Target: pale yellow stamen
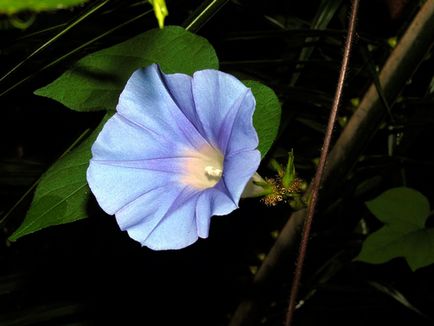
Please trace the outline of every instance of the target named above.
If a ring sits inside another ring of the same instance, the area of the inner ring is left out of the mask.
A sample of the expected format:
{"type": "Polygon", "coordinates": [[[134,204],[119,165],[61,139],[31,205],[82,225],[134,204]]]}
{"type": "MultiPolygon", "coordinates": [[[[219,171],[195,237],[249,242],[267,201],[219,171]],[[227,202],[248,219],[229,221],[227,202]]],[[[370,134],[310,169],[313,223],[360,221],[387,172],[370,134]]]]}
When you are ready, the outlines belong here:
{"type": "Polygon", "coordinates": [[[207,175],[211,177],[216,177],[220,178],[222,175],[223,171],[221,169],[215,168],[212,166],[206,166],[204,170],[207,175]]]}
{"type": "Polygon", "coordinates": [[[198,150],[189,149],[184,154],[187,158],[184,169],[184,172],[181,178],[181,182],[195,188],[202,189],[210,188],[216,185],[220,180],[223,174],[223,156],[220,151],[207,144],[198,150]]]}

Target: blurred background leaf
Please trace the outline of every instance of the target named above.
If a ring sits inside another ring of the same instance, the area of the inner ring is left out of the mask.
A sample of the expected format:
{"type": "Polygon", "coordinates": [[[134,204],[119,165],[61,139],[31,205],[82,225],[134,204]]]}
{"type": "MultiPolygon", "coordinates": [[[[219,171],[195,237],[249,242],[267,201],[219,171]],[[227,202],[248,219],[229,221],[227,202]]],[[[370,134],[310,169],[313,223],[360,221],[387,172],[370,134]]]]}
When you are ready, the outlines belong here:
{"type": "Polygon", "coordinates": [[[4,13],[9,14],[13,14],[17,12],[25,10],[28,11],[36,11],[51,10],[64,9],[75,6],[80,5],[84,3],[89,0],[0,0],[0,14],[4,13]]]}

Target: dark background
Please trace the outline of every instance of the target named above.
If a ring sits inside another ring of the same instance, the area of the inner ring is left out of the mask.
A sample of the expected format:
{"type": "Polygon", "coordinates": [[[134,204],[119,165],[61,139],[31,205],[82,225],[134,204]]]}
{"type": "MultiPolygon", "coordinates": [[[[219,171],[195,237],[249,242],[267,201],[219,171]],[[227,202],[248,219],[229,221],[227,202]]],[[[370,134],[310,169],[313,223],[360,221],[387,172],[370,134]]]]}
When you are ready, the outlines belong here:
{"type": "MultiPolygon", "coordinates": [[[[288,206],[266,207],[258,200],[243,200],[238,210],[227,216],[213,218],[209,237],[179,251],[155,252],[142,247],[118,229],[114,218],[104,214],[93,199],[89,202],[90,218],[67,225],[52,227],[10,243],[6,239],[21,222],[30,203],[31,195],[25,199],[2,225],[0,252],[0,325],[226,325],[240,302],[251,295],[262,302],[252,325],[282,325],[289,294],[294,256],[289,256],[266,287],[257,293],[252,286],[255,271],[274,243],[276,234],[284,225],[293,210],[288,206]]],[[[359,231],[361,223],[373,231],[382,225],[367,211],[364,203],[389,188],[406,185],[420,191],[432,201],[433,195],[433,96],[429,89],[433,74],[433,57],[428,57],[420,66],[393,106],[392,116],[387,116],[353,169],[351,175],[345,176],[341,193],[333,194],[330,201],[322,202],[314,225],[300,295],[305,302],[296,312],[296,325],[373,325],[383,323],[398,325],[433,325],[433,267],[429,266],[412,272],[404,259],[398,258],[379,266],[352,261],[357,254],[365,235],[359,231]],[[402,134],[394,155],[387,156],[388,136],[402,134]]],[[[310,24],[321,9],[321,1],[229,1],[214,15],[197,26],[196,33],[207,38],[215,48],[221,63],[221,69],[243,78],[257,79],[274,89],[282,104],[282,126],[275,144],[259,170],[265,176],[274,175],[266,164],[269,157],[286,160],[282,154],[294,148],[297,171],[308,182],[316,170],[313,160],[319,157],[325,126],[335,90],[349,13],[349,1],[342,1],[325,31],[311,31],[310,24]],[[312,43],[313,52],[300,69],[298,58],[308,36],[318,36],[312,43]],[[290,85],[295,73],[301,73],[296,84],[290,85]]],[[[149,5],[143,2],[112,0],[105,7],[19,67],[0,83],[1,92],[11,89],[1,96],[0,216],[4,215],[37,179],[85,129],[95,127],[102,117],[102,113],[81,113],[70,111],[57,102],[33,95],[34,90],[45,85],[61,74],[71,63],[85,55],[157,26],[152,13],[87,46],[47,69],[43,68],[87,41],[149,9],[149,5]]],[[[362,1],[358,18],[357,33],[340,118],[349,117],[353,110],[350,99],[361,98],[373,79],[368,66],[382,66],[392,50],[387,40],[403,33],[419,9],[417,1],[373,1],[362,1]]],[[[81,7],[41,14],[23,13],[14,18],[33,22],[24,30],[14,28],[11,17],[1,16],[0,76],[4,75],[64,27],[33,34],[46,28],[69,22],[89,9],[90,4],[81,7]]],[[[170,14],[166,20],[167,24],[182,25],[197,14],[201,1],[180,1],[167,1],[170,14]]],[[[342,128],[336,125],[335,134],[342,128]]]]}

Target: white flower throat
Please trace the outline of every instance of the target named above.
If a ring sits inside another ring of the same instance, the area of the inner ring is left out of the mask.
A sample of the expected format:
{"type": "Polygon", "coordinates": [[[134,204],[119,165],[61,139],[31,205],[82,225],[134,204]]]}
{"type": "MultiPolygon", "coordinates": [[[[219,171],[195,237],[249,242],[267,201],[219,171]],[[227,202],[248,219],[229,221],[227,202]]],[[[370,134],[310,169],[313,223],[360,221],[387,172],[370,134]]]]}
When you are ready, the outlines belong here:
{"type": "Polygon", "coordinates": [[[186,159],[181,180],[182,183],[189,185],[195,188],[202,189],[210,188],[216,185],[220,180],[223,174],[223,164],[224,158],[220,151],[208,144],[206,144],[198,150],[194,149],[187,150],[185,154],[186,159]]]}

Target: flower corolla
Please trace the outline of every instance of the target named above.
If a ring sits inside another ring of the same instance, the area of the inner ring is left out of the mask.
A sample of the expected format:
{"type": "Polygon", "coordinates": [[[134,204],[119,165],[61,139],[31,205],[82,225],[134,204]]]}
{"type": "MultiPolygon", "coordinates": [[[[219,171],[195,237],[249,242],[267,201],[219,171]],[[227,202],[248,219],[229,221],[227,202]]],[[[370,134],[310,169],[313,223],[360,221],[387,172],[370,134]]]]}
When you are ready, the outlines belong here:
{"type": "Polygon", "coordinates": [[[253,114],[255,107],[255,100],[252,92],[233,76],[216,70],[204,70],[195,72],[193,76],[182,74],[163,74],[158,65],[153,64],[132,74],[120,96],[115,114],[107,121],[92,147],[92,157],[87,173],[88,183],[100,206],[108,214],[115,215],[118,224],[122,230],[126,230],[131,238],[154,250],[179,249],[194,243],[198,238],[208,238],[211,217],[215,215],[225,215],[237,208],[244,188],[257,169],[260,161],[257,134],[253,126],[253,114]]]}

